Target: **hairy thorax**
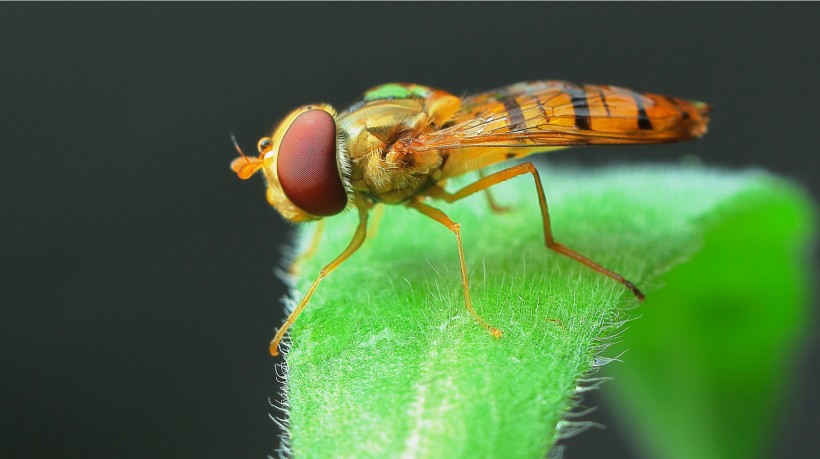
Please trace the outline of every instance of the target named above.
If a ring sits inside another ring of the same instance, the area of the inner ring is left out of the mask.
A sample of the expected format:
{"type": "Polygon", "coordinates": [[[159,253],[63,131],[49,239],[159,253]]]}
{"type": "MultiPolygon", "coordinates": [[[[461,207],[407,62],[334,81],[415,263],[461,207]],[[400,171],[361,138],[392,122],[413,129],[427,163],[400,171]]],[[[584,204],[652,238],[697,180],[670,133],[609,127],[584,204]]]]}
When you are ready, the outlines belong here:
{"type": "Polygon", "coordinates": [[[433,128],[420,100],[406,99],[372,101],[357,109],[339,115],[338,122],[346,148],[346,154],[349,159],[351,184],[355,191],[363,193],[380,202],[395,203],[406,201],[437,180],[440,176],[442,157],[435,151],[408,153],[399,152],[392,148],[396,142],[407,142],[433,128]]]}

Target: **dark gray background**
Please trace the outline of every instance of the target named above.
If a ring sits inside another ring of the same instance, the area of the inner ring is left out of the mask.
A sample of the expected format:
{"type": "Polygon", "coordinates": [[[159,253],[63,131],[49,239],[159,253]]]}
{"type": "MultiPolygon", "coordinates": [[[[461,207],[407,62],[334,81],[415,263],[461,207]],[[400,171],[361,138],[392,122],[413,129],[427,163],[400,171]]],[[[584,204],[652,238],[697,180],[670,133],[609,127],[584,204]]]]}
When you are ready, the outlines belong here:
{"type": "MultiPolygon", "coordinates": [[[[279,299],[286,290],[272,272],[292,231],[264,202],[261,181],[241,182],[226,167],[234,155],[227,133],[233,129],[247,151],[291,108],[323,100],[344,108],[372,85],[396,80],[433,85],[461,94],[534,78],[611,84],[709,101],[714,107],[711,131],[703,141],[679,145],[567,150],[553,155],[552,161],[595,164],[648,161],[673,162],[687,154],[698,154],[707,164],[734,167],[761,166],[801,182],[818,195],[818,103],[819,12],[818,4],[410,4],[310,4],[0,4],[0,118],[2,149],[2,311],[3,457],[262,457],[276,448],[278,432],[269,420],[267,398],[275,395],[274,362],[267,354],[268,339],[283,319],[279,299]]],[[[794,365],[802,376],[777,444],[777,456],[808,457],[819,449],[817,339],[794,365]]],[[[567,442],[569,457],[635,457],[606,408],[590,417],[613,426],[607,431],[593,430],[567,442]]]]}

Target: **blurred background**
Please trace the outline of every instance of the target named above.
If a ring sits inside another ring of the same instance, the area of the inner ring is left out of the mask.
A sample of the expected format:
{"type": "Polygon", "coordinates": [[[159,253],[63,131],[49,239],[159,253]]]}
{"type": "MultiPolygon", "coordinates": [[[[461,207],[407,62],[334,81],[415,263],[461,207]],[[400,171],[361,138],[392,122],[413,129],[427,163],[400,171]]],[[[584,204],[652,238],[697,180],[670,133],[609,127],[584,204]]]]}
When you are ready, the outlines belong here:
{"type": "MultiPolygon", "coordinates": [[[[674,163],[691,154],[709,165],[736,168],[758,166],[795,180],[819,196],[818,147],[820,141],[818,73],[820,5],[814,4],[552,4],[540,3],[246,4],[0,4],[0,139],[2,151],[2,319],[2,457],[266,457],[278,446],[278,430],[269,418],[269,401],[279,390],[267,343],[283,318],[281,299],[287,288],[274,274],[294,230],[265,204],[261,179],[243,183],[227,167],[235,154],[228,135],[232,130],[247,152],[293,107],[323,100],[341,109],[356,100],[364,89],[390,81],[418,82],[463,94],[526,80],[553,79],[618,85],[713,103],[711,131],[702,141],[675,145],[573,149],[553,154],[549,162],[596,165],[641,162],[674,163]]],[[[796,380],[788,411],[777,434],[776,457],[812,457],[820,449],[818,341],[814,333],[794,362],[796,380]]],[[[587,418],[610,426],[565,441],[567,457],[636,457],[636,451],[605,406],[587,418]]],[[[602,405],[594,393],[585,404],[602,405]]]]}

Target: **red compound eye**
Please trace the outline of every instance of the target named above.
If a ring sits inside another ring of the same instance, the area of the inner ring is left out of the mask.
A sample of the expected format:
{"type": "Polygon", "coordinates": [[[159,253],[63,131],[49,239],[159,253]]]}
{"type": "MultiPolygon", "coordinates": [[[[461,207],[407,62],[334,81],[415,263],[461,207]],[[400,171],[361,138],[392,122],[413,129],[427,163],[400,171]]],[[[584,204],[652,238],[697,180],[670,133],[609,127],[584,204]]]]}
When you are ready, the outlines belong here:
{"type": "Polygon", "coordinates": [[[336,160],[336,123],[330,114],[322,110],[313,109],[305,112],[295,119],[284,135],[279,148],[277,172],[280,183],[285,194],[296,206],[310,214],[321,217],[334,215],[342,211],[347,203],[347,195],[343,186],[336,160]]]}

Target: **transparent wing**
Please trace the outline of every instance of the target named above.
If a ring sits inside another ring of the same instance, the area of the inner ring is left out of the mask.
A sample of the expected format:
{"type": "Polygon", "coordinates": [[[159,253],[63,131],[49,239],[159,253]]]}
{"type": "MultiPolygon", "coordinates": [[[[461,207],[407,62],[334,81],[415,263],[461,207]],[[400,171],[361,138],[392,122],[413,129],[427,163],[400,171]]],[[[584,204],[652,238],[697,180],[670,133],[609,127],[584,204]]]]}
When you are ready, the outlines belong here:
{"type": "Polygon", "coordinates": [[[536,147],[553,147],[578,145],[655,143],[679,141],[701,136],[706,132],[709,107],[705,104],[661,95],[642,93],[614,86],[594,85],[581,85],[560,81],[537,81],[517,84],[466,97],[462,100],[462,108],[452,121],[439,130],[419,136],[402,147],[417,152],[452,149],[536,147]]]}

